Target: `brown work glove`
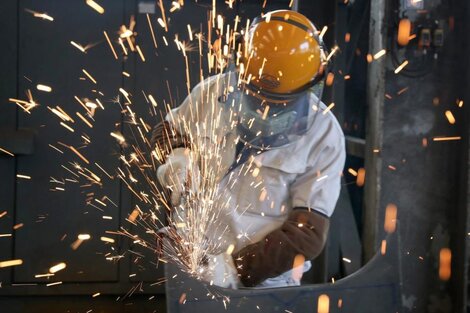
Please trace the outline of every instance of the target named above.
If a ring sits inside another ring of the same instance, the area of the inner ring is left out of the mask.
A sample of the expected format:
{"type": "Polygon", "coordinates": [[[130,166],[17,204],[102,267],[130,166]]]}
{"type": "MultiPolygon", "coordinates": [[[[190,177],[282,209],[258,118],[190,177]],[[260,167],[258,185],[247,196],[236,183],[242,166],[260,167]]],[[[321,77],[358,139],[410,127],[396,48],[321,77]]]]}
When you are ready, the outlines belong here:
{"type": "Polygon", "coordinates": [[[257,285],[266,279],[278,276],[287,271],[293,268],[294,261],[297,255],[302,255],[306,260],[310,260],[319,255],[323,248],[327,237],[329,226],[329,218],[312,210],[300,208],[296,208],[289,214],[288,218],[280,228],[270,233],[262,240],[246,247],[232,255],[241,281],[245,287],[252,287],[257,285]]]}

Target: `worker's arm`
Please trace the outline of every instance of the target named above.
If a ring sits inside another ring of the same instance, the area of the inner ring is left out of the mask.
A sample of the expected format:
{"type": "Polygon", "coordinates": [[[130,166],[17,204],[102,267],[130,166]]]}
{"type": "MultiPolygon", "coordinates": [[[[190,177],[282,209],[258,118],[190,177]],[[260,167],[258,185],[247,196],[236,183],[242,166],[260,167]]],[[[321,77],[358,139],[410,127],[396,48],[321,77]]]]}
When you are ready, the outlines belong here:
{"type": "Polygon", "coordinates": [[[345,160],[344,137],[340,128],[336,123],[332,123],[325,133],[323,143],[320,152],[317,156],[313,156],[307,171],[299,176],[290,186],[290,191],[293,209],[281,227],[271,232],[262,240],[244,248],[233,255],[234,260],[242,283],[248,287],[255,286],[269,278],[275,277],[293,268],[295,257],[300,255],[306,260],[310,260],[319,255],[323,248],[327,237],[329,226],[329,217],[333,213],[340,190],[341,175],[345,160]]]}
{"type": "Polygon", "coordinates": [[[280,228],[270,233],[262,240],[246,247],[237,253],[233,255],[234,261],[241,280],[244,286],[248,287],[252,287],[257,285],[268,278],[279,276],[293,267],[294,261],[297,255],[303,256],[306,260],[310,260],[316,257],[322,250],[326,240],[329,226],[329,218],[313,211],[301,209],[296,209],[291,212],[288,218],[280,228]]]}
{"type": "Polygon", "coordinates": [[[219,94],[222,94],[224,83],[227,78],[223,74],[210,77],[196,85],[191,92],[178,107],[171,110],[166,116],[164,120],[155,126],[152,135],[152,141],[153,146],[160,150],[163,158],[162,163],[165,163],[165,157],[174,149],[183,147],[190,148],[191,144],[198,144],[202,142],[202,138],[216,136],[215,129],[219,129],[212,123],[220,123],[219,119],[223,109],[218,104],[219,94]],[[214,134],[204,132],[211,129],[214,134]]]}

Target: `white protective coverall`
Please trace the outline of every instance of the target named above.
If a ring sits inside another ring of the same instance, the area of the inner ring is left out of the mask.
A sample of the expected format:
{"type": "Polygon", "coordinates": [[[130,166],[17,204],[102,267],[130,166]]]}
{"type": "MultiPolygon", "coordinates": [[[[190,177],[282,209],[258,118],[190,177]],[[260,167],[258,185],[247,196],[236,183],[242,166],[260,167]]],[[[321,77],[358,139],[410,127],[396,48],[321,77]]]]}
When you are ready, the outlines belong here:
{"type": "MultiPolygon", "coordinates": [[[[224,246],[235,244],[235,252],[262,239],[268,234],[282,225],[293,208],[309,208],[328,218],[332,215],[339,195],[342,172],[345,160],[345,142],[343,132],[335,117],[312,92],[309,99],[310,114],[314,115],[313,123],[306,133],[299,139],[283,146],[259,153],[220,178],[219,192],[224,192],[223,200],[231,199],[226,213],[221,215],[223,220],[218,222],[228,224],[230,231],[225,236],[224,246]],[[233,175],[238,178],[233,184],[233,175]]],[[[214,123],[218,123],[216,129],[221,132],[219,138],[225,138],[227,145],[223,152],[223,160],[222,171],[226,173],[235,160],[235,142],[238,136],[232,122],[237,118],[227,111],[227,105],[219,101],[229,85],[235,82],[234,75],[223,74],[210,77],[196,86],[180,106],[174,109],[166,116],[166,120],[177,130],[184,129],[179,123],[191,121],[190,131],[195,133],[197,123],[201,129],[203,124],[208,128],[214,123]],[[220,116],[220,120],[214,117],[220,116]]],[[[300,285],[299,279],[293,279],[292,273],[289,271],[276,277],[268,278],[257,286],[266,287],[300,285]]],[[[310,268],[310,260],[304,263],[304,272],[310,268]]]]}

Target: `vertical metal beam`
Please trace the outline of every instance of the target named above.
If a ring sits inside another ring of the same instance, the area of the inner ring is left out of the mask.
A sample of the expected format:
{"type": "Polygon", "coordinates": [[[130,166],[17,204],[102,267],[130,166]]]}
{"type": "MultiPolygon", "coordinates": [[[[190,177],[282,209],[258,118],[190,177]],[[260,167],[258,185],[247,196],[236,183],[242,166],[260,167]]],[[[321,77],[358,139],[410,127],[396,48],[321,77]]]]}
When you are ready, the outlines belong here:
{"type": "MultiPolygon", "coordinates": [[[[452,276],[452,282],[454,297],[454,301],[456,304],[456,308],[455,312],[468,312],[469,301],[468,296],[470,279],[469,274],[470,268],[470,238],[468,235],[470,232],[470,129],[468,126],[470,123],[470,110],[467,104],[464,109],[462,125],[462,138],[463,142],[462,146],[461,161],[462,177],[461,181],[460,200],[457,221],[457,231],[452,248],[453,253],[452,276]]],[[[470,52],[470,33],[466,32],[466,43],[464,52],[460,54],[461,58],[466,61],[464,74],[467,80],[463,80],[458,88],[466,91],[462,94],[466,100],[470,99],[470,90],[464,87],[470,78],[470,61],[467,56],[470,52]]],[[[467,29],[470,24],[468,18],[470,18],[470,5],[468,1],[464,1],[466,9],[460,17],[462,30],[467,29]]]]}
{"type": "Polygon", "coordinates": [[[292,10],[298,12],[299,10],[299,0],[294,0],[292,7],[292,10]]]}
{"type": "MultiPolygon", "coordinates": [[[[365,157],[366,179],[364,194],[364,221],[363,244],[365,262],[373,256],[377,246],[379,226],[380,224],[378,220],[380,205],[381,179],[381,171],[382,165],[381,150],[383,139],[383,114],[385,87],[385,57],[369,64],[368,73],[368,88],[367,92],[368,106],[368,111],[366,121],[366,148],[365,157]]],[[[370,6],[369,53],[374,53],[386,48],[386,25],[385,21],[386,13],[386,0],[372,0],[370,6]]]]}
{"type": "MultiPolygon", "coordinates": [[[[470,120],[470,109],[466,105],[464,114],[465,120],[463,124],[468,128],[464,133],[462,139],[464,140],[462,158],[462,169],[467,169],[466,173],[462,174],[462,184],[459,209],[457,225],[458,227],[457,238],[454,239],[455,243],[452,248],[454,261],[452,267],[452,280],[454,288],[454,299],[456,300],[457,312],[467,312],[469,304],[468,298],[468,294],[470,279],[469,275],[470,265],[469,259],[470,253],[470,240],[468,235],[470,232],[470,131],[468,127],[470,120]]],[[[467,59],[467,77],[470,78],[470,63],[467,59]]],[[[467,90],[465,98],[470,99],[470,91],[467,90]]],[[[467,41],[467,54],[470,50],[467,41]]],[[[470,17],[470,8],[469,15],[470,17]]]]}
{"type": "MultiPolygon", "coordinates": [[[[348,16],[349,14],[347,6],[337,0],[335,8],[335,22],[334,29],[336,46],[339,48],[340,53],[335,58],[333,65],[332,71],[337,78],[334,81],[330,96],[327,95],[323,97],[323,101],[328,105],[333,101],[336,105],[334,113],[340,125],[344,126],[345,116],[345,79],[337,79],[340,77],[340,73],[343,72],[343,75],[350,74],[345,72],[346,71],[347,49],[347,44],[344,39],[345,32],[348,32],[348,16]]],[[[359,33],[354,35],[359,37],[359,33]]],[[[329,50],[333,49],[332,45],[329,50]]]]}

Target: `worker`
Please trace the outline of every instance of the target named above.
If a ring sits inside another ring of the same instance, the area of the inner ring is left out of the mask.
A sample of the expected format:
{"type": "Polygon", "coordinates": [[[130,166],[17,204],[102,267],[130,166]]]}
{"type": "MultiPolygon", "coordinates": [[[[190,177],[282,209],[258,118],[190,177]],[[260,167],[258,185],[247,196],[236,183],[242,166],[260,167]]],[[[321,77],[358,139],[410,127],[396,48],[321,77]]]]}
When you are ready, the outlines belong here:
{"type": "Polygon", "coordinates": [[[206,280],[223,287],[271,287],[299,285],[301,276],[293,274],[296,269],[302,273],[310,268],[310,261],[319,255],[325,244],[329,228],[329,219],[333,212],[339,195],[341,177],[345,159],[344,136],[340,126],[332,113],[312,90],[324,81],[326,67],[326,51],[313,23],[300,13],[287,10],[277,10],[256,18],[239,42],[232,60],[234,70],[210,77],[198,84],[180,106],[170,111],[163,122],[156,126],[153,133],[154,141],[159,148],[170,145],[165,163],[158,168],[157,174],[160,184],[171,191],[171,203],[177,206],[190,177],[203,170],[189,164],[191,150],[204,149],[196,145],[205,145],[204,140],[218,143],[221,155],[211,170],[219,172],[218,190],[222,193],[226,211],[217,222],[227,224],[228,230],[223,240],[226,247],[233,243],[233,251],[230,256],[222,249],[221,253],[210,257],[206,280]]]}

